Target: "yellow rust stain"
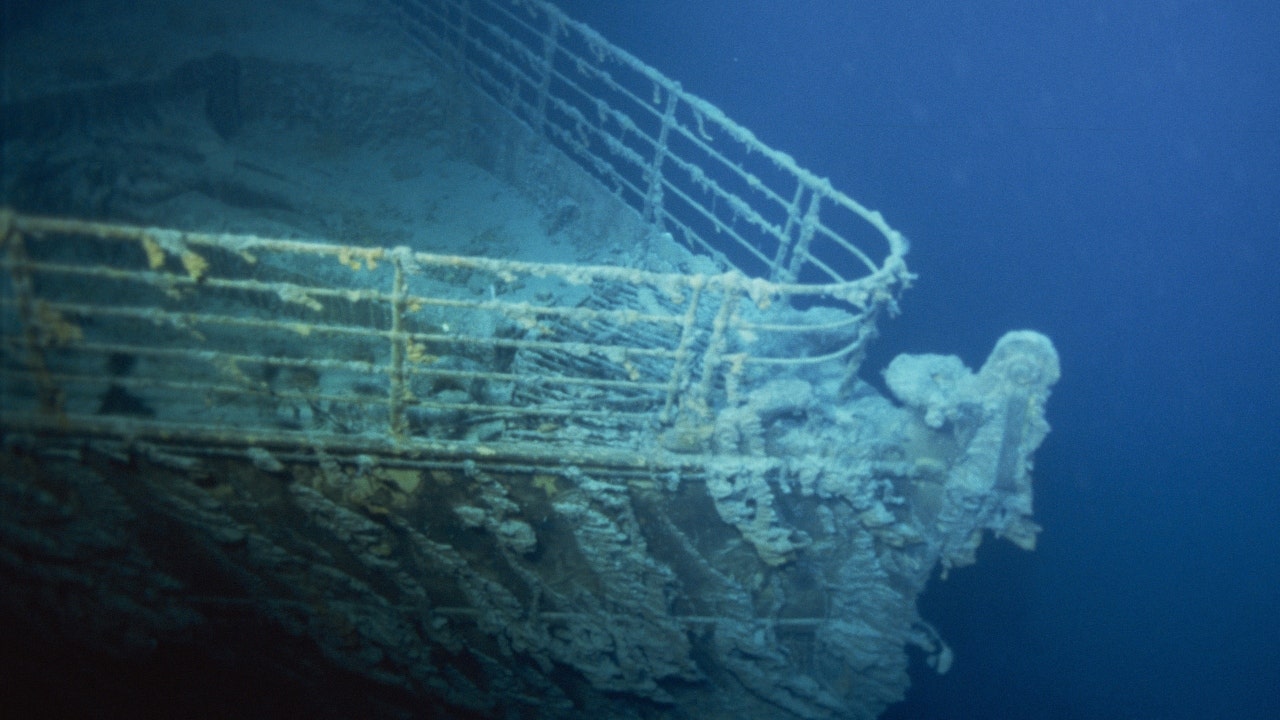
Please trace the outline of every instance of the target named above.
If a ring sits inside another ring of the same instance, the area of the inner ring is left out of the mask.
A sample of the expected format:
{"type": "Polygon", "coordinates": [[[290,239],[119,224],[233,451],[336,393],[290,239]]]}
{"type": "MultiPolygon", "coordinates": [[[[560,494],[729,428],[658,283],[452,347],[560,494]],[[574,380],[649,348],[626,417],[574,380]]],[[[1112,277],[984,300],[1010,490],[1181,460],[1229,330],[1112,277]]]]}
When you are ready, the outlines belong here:
{"type": "Polygon", "coordinates": [[[558,492],[558,488],[555,476],[546,474],[535,474],[532,483],[535,487],[542,489],[549,497],[554,495],[558,492]]]}
{"type": "Polygon", "coordinates": [[[153,270],[159,269],[164,264],[165,258],[165,254],[163,250],[155,240],[149,236],[143,236],[141,240],[144,251],[147,257],[149,268],[153,270]]]}
{"type": "Polygon", "coordinates": [[[364,269],[373,270],[377,268],[378,262],[383,256],[384,252],[381,248],[369,250],[354,248],[342,248],[338,253],[339,262],[354,271],[364,269]]]}
{"type": "Polygon", "coordinates": [[[428,353],[426,347],[422,343],[414,342],[409,342],[406,348],[406,357],[408,361],[419,364],[430,364],[435,362],[439,359],[438,356],[428,353]]]}
{"type": "Polygon", "coordinates": [[[187,250],[182,253],[180,260],[184,268],[191,279],[197,282],[202,279],[207,272],[209,264],[203,257],[193,251],[187,250]]]}
{"type": "Polygon", "coordinates": [[[404,468],[388,468],[381,471],[383,479],[405,494],[411,494],[417,490],[421,484],[422,478],[420,471],[414,469],[404,468]]]}
{"type": "Polygon", "coordinates": [[[62,313],[44,302],[37,302],[35,313],[42,333],[41,344],[54,347],[61,347],[83,340],[83,331],[79,326],[67,320],[62,313]]]}

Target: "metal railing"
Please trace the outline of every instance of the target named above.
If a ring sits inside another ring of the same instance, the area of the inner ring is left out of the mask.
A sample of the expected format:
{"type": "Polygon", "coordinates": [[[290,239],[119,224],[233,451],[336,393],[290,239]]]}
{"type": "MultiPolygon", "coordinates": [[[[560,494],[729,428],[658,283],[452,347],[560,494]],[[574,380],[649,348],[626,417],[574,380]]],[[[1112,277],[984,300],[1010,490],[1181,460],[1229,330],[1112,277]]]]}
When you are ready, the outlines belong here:
{"type": "Polygon", "coordinates": [[[883,218],[832,187],[829,182],[797,166],[792,157],[767,146],[710,103],[684,91],[681,86],[542,0],[390,0],[409,33],[441,62],[531,130],[557,147],[650,222],[700,253],[711,255],[753,277],[765,278],[784,287],[797,284],[864,309],[890,302],[888,293],[909,279],[903,260],[908,244],[883,218]]]}
{"type": "Polygon", "coordinates": [[[0,417],[1,427],[249,446],[470,458],[498,456],[513,462],[574,462],[624,467],[695,465],[721,409],[741,405],[753,386],[787,366],[834,362],[851,373],[880,313],[911,278],[903,262],[907,242],[879,217],[764,145],[716,109],[540,0],[392,0],[414,38],[454,67],[459,81],[473,87],[579,164],[655,227],[726,263],[730,271],[711,275],[662,274],[621,267],[544,264],[256,237],[197,233],[0,212],[0,417]]]}
{"type": "Polygon", "coordinates": [[[777,287],[733,272],[717,275],[660,274],[615,267],[542,264],[246,236],[195,233],[76,220],[22,216],[5,210],[0,217],[0,389],[3,426],[131,437],[188,438],[199,442],[400,453],[412,448],[446,456],[568,461],[623,466],[654,464],[665,449],[694,455],[705,448],[665,433],[711,423],[718,408],[739,404],[748,378],[787,365],[840,361],[866,338],[856,317],[826,311],[806,326],[806,315],[777,304],[777,287]],[[777,353],[799,347],[829,348],[831,352],[777,353]]]}

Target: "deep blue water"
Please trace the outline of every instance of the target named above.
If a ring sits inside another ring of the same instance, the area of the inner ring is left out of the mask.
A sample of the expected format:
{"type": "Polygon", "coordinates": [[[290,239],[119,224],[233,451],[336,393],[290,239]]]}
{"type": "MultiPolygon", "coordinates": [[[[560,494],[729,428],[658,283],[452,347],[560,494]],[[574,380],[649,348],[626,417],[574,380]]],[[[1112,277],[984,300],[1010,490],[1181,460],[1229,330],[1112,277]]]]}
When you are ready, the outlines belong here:
{"type": "Polygon", "coordinates": [[[908,700],[889,714],[895,718],[1280,718],[1280,280],[1280,4],[1261,2],[1120,2],[1101,0],[869,3],[834,0],[733,0],[614,2],[566,0],[561,7],[695,92],[861,201],[881,210],[914,241],[909,263],[920,276],[864,367],[872,376],[897,352],[947,352],[978,365],[1003,331],[1027,326],[1050,334],[1061,352],[1064,375],[1049,406],[1054,430],[1038,456],[1036,475],[1041,547],[1032,554],[989,542],[976,565],[931,588],[921,607],[956,649],[957,663],[946,677],[920,670],[908,700]]]}

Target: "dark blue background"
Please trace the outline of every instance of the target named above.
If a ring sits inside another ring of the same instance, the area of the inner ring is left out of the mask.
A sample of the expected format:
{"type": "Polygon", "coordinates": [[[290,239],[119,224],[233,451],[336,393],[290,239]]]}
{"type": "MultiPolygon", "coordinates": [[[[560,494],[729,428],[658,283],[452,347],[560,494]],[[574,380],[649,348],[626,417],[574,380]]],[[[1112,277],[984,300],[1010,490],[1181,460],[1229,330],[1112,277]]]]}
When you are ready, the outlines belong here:
{"type": "Polygon", "coordinates": [[[1280,718],[1280,191],[1280,4],[1272,2],[1122,2],[1095,0],[870,3],[841,0],[564,0],[561,7],[702,97],[859,200],[879,209],[914,241],[909,263],[920,276],[864,368],[873,375],[898,351],[955,353],[976,366],[1004,330],[1027,327],[1051,334],[1061,352],[1064,376],[1049,406],[1054,431],[1038,456],[1036,473],[1041,545],[1034,555],[989,542],[977,565],[933,586],[921,606],[958,652],[955,666],[946,677],[919,671],[908,701],[889,715],[898,718],[1280,718]]]}

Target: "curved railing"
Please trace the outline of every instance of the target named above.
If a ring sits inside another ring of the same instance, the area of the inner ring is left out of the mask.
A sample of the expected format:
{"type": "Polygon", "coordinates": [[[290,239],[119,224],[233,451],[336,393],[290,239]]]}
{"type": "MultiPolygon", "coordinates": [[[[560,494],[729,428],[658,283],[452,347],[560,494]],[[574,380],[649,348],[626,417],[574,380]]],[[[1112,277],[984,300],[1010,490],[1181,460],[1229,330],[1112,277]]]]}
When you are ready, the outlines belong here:
{"type": "Polygon", "coordinates": [[[822,294],[860,308],[891,302],[892,293],[909,279],[903,260],[908,242],[881,217],[796,164],[790,156],[767,146],[709,102],[687,93],[676,83],[542,0],[389,0],[414,38],[453,71],[526,126],[561,150],[651,223],[689,246],[751,276],[770,280],[783,292],[822,294]]]}

